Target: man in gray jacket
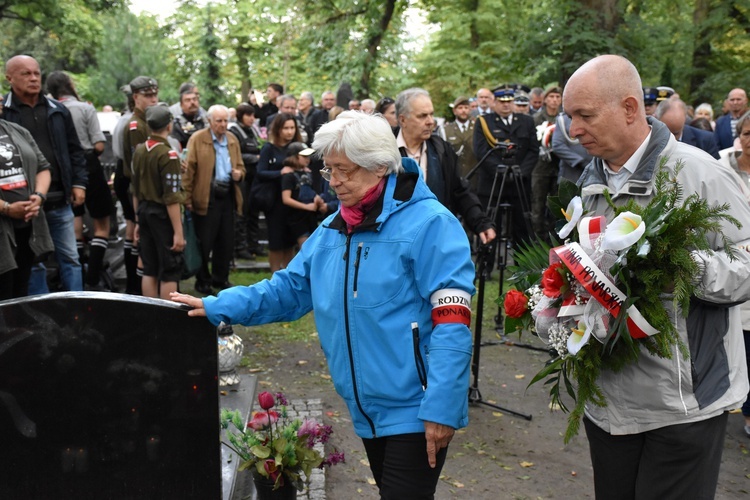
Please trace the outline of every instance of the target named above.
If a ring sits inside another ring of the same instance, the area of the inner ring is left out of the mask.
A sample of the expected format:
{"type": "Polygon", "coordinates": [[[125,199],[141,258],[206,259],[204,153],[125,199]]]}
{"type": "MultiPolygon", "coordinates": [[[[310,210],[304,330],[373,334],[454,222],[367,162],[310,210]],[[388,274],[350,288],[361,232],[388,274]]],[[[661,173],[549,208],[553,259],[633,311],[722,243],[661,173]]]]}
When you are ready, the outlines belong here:
{"type": "MultiPolygon", "coordinates": [[[[699,269],[697,292],[686,319],[676,310],[673,317],[682,342],[689,348],[690,360],[675,352],[671,359],[657,358],[641,348],[638,361],[617,372],[603,369],[597,381],[607,401],[606,407],[587,406],[584,421],[592,459],[597,499],[670,498],[713,499],[720,466],[728,410],[739,407],[749,393],[739,308],[734,306],[750,298],[750,252],[738,251],[735,260],[722,251],[721,235],[711,233],[708,240],[714,252],[692,252],[699,269]]],[[[585,207],[596,215],[615,216],[602,194],[608,189],[616,206],[632,200],[645,205],[654,194],[654,180],[662,157],[667,157],[666,168],[673,172],[677,161],[684,165],[676,176],[686,197],[697,192],[713,206],[729,202],[732,215],[742,223],[741,229],[725,224],[722,232],[741,249],[750,243],[750,209],[732,172],[704,152],[677,141],[664,124],[645,115],[641,79],[635,67],[624,57],[608,55],[589,60],[572,75],[564,91],[564,108],[571,118],[570,134],[595,157],[579,179],[585,207]]]]}

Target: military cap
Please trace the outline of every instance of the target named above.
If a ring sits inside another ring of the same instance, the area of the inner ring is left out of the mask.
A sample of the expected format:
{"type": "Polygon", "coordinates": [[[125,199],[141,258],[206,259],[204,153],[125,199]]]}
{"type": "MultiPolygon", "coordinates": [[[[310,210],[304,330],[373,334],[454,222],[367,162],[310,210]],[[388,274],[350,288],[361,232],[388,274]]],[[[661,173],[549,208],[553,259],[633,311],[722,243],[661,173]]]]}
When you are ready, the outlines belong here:
{"type": "Polygon", "coordinates": [[[550,94],[557,94],[562,95],[562,89],[558,86],[554,85],[552,86],[547,88],[544,92],[544,98],[545,98],[550,94]]]}
{"type": "Polygon", "coordinates": [[[125,94],[129,96],[132,95],[132,90],[129,84],[125,84],[127,85],[123,85],[119,90],[125,94]]]}
{"type": "Polygon", "coordinates": [[[519,105],[529,105],[530,101],[529,97],[527,93],[521,90],[519,90],[515,92],[514,99],[514,104],[519,105]]]}
{"type": "Polygon", "coordinates": [[[662,86],[657,87],[657,92],[656,101],[659,102],[670,98],[676,92],[670,87],[662,86]]]}
{"type": "Polygon", "coordinates": [[[299,142],[293,142],[288,146],[287,151],[287,157],[298,155],[303,156],[309,156],[315,153],[314,149],[308,147],[305,143],[299,142]]]}
{"type": "Polygon", "coordinates": [[[141,93],[148,90],[158,91],[158,84],[156,80],[152,78],[145,76],[138,76],[129,83],[132,93],[141,93]]]}
{"type": "Polygon", "coordinates": [[[168,106],[164,103],[158,103],[147,108],[145,113],[148,126],[154,131],[158,131],[164,129],[168,124],[172,122],[173,118],[168,106]]]}
{"type": "Polygon", "coordinates": [[[514,97],[515,90],[512,86],[507,84],[505,84],[495,87],[492,91],[496,99],[502,101],[512,101],[514,97]]]}
{"type": "Polygon", "coordinates": [[[644,104],[654,104],[657,100],[658,93],[658,89],[653,87],[643,87],[644,97],[644,104]]]}
{"type": "Polygon", "coordinates": [[[465,105],[469,105],[470,103],[470,99],[464,96],[459,96],[451,105],[452,109],[458,106],[463,104],[465,105]]]}
{"type": "Polygon", "coordinates": [[[512,83],[507,85],[511,88],[512,88],[516,91],[522,91],[527,93],[531,92],[531,88],[526,85],[518,83],[512,83]]]}

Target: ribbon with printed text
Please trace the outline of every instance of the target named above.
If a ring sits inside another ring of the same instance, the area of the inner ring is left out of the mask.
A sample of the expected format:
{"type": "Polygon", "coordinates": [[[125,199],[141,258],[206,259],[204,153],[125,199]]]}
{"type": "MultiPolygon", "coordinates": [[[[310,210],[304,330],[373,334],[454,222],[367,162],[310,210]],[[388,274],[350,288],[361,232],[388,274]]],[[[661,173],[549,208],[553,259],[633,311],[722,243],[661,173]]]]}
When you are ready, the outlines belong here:
{"type": "MultiPolygon", "coordinates": [[[[550,252],[550,262],[561,261],[591,296],[595,300],[615,317],[619,316],[623,304],[627,297],[597,265],[587,252],[594,249],[596,240],[606,226],[606,220],[603,216],[583,218],[578,226],[581,244],[573,242],[554,248],[550,252]]],[[[627,310],[627,324],[631,337],[638,339],[654,335],[658,332],[642,315],[635,306],[631,305],[627,310]]]]}

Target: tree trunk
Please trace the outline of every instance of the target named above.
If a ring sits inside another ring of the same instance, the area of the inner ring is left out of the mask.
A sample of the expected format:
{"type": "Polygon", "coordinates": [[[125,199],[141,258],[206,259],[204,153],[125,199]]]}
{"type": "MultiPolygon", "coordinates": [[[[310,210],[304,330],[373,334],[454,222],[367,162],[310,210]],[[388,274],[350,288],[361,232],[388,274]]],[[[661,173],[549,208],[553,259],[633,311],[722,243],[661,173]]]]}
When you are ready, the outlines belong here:
{"type": "Polygon", "coordinates": [[[367,55],[364,61],[360,82],[359,94],[365,96],[369,96],[370,92],[370,84],[372,73],[376,65],[377,55],[378,49],[392,19],[395,11],[396,4],[396,0],[386,0],[383,13],[376,26],[373,27],[367,39],[367,55]]]}
{"type": "Polygon", "coordinates": [[[693,15],[693,23],[696,28],[693,47],[692,62],[692,70],[687,94],[692,97],[693,102],[699,102],[710,101],[710,95],[704,90],[699,90],[703,82],[711,70],[711,66],[712,53],[709,32],[706,21],[710,10],[710,0],[695,0],[695,5],[693,15]]]}
{"type": "MultiPolygon", "coordinates": [[[[469,26],[470,34],[470,46],[473,51],[475,51],[479,48],[480,40],[476,19],[477,21],[477,13],[479,6],[479,0],[470,0],[468,6],[468,11],[471,12],[471,21],[469,26]]],[[[479,82],[476,82],[474,77],[471,75],[469,83],[469,88],[474,89],[478,87],[479,82]]]]}

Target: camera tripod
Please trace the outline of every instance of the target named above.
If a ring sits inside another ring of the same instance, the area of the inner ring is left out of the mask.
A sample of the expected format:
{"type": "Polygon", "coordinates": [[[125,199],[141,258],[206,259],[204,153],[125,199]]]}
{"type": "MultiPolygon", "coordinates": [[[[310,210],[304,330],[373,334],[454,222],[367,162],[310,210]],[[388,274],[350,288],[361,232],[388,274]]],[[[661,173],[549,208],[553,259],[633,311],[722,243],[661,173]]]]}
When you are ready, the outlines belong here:
{"type": "MultiPolygon", "coordinates": [[[[480,352],[482,346],[494,344],[496,342],[482,343],[482,327],[484,312],[484,297],[486,281],[491,275],[494,265],[495,256],[498,255],[498,266],[500,270],[500,293],[502,289],[504,272],[507,262],[508,245],[510,238],[510,212],[512,208],[509,204],[500,202],[507,179],[513,167],[502,165],[496,167],[491,193],[495,192],[499,174],[502,173],[500,188],[493,206],[491,194],[488,205],[487,214],[495,221],[499,210],[502,206],[500,225],[497,229],[497,236],[495,240],[486,244],[480,245],[477,256],[477,274],[478,280],[477,291],[477,311],[473,344],[472,367],[471,367],[473,379],[468,396],[470,404],[479,404],[521,417],[527,420],[532,420],[532,415],[521,413],[489,402],[484,400],[478,386],[479,382],[480,352]]],[[[483,163],[489,154],[497,149],[511,149],[513,144],[504,144],[503,146],[490,149],[467,175],[467,179],[471,177],[483,163]]],[[[523,196],[521,200],[525,199],[525,191],[520,183],[520,171],[510,175],[515,178],[516,188],[523,196]]]]}

